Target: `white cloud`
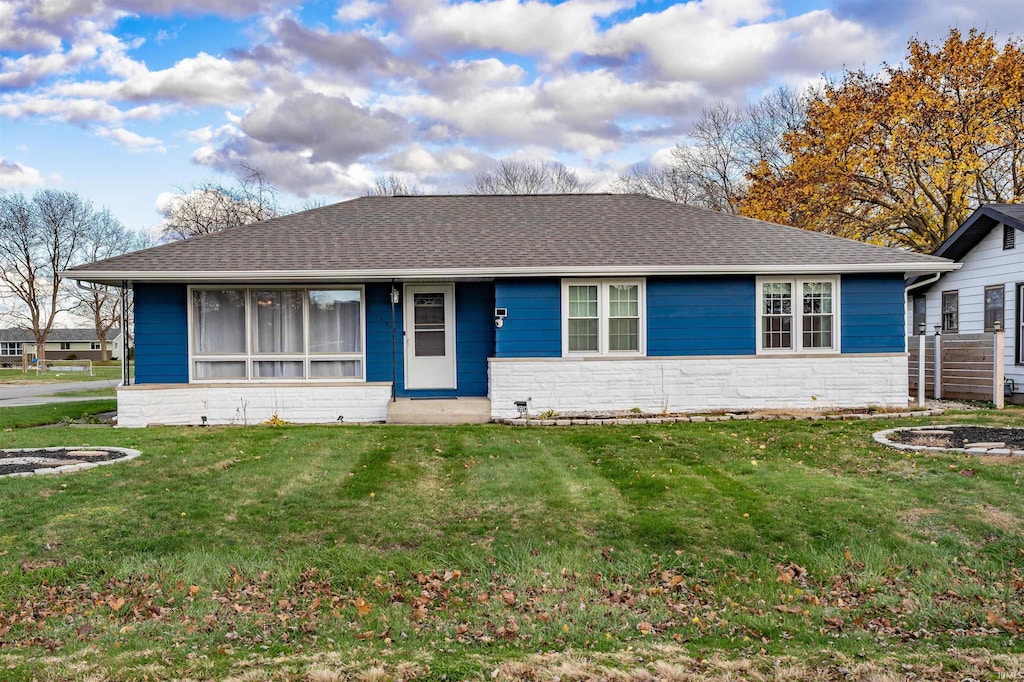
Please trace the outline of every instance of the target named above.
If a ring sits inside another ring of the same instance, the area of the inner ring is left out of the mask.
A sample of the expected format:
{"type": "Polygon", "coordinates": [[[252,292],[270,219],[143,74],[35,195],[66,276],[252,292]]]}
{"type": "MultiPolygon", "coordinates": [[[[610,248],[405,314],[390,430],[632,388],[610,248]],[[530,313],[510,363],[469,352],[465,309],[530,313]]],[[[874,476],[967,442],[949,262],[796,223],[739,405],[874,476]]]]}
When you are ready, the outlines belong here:
{"type": "Polygon", "coordinates": [[[41,95],[15,95],[0,99],[0,115],[12,118],[24,118],[36,116],[76,124],[84,124],[94,122],[116,122],[122,120],[123,114],[119,109],[100,99],[63,99],[41,95]]]}
{"type": "Polygon", "coordinates": [[[342,23],[350,23],[362,21],[376,17],[382,13],[385,8],[383,3],[366,0],[351,0],[340,4],[334,16],[336,20],[342,23]]]}
{"type": "Polygon", "coordinates": [[[99,128],[96,133],[101,137],[109,139],[131,151],[136,153],[147,152],[153,152],[166,153],[167,150],[162,141],[156,138],[143,136],[123,128],[99,128]]]}
{"type": "Polygon", "coordinates": [[[792,18],[782,17],[764,0],[704,0],[670,7],[660,12],[644,14],[608,29],[596,49],[597,54],[625,60],[641,57],[651,76],[662,79],[701,81],[711,91],[752,86],[790,74],[816,74],[839,67],[852,60],[859,62],[871,55],[877,56],[880,43],[871,32],[852,22],[840,20],[827,11],[814,11],[792,18]]]}
{"type": "Polygon", "coordinates": [[[44,184],[40,171],[32,167],[0,157],[0,192],[27,188],[44,184]]]}
{"type": "Polygon", "coordinates": [[[445,51],[456,49],[497,49],[519,54],[535,55],[547,59],[561,60],[576,52],[586,52],[598,37],[598,20],[611,15],[632,3],[615,0],[570,0],[557,4],[528,0],[485,0],[481,2],[448,3],[437,0],[407,0],[402,6],[411,10],[405,28],[406,36],[426,48],[445,51]]]}

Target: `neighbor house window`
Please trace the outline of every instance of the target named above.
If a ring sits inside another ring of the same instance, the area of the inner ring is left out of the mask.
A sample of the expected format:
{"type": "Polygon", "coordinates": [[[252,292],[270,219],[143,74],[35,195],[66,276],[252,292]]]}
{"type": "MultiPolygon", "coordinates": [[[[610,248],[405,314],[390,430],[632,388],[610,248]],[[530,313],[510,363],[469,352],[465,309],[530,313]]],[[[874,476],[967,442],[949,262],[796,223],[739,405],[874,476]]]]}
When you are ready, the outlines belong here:
{"type": "Polygon", "coordinates": [[[1015,248],[1015,228],[1004,225],[1003,228],[1003,250],[1010,250],[1015,248]]]}
{"type": "Polygon", "coordinates": [[[958,291],[946,291],[942,293],[941,305],[942,315],[942,331],[956,333],[958,330],[958,291]]]}
{"type": "Polygon", "coordinates": [[[66,351],[71,350],[71,343],[69,342],[60,342],[59,345],[59,349],[62,351],[66,351]]]}
{"type": "Polygon", "coordinates": [[[102,350],[102,344],[99,342],[91,342],[90,345],[90,349],[93,351],[97,351],[102,350]]]}
{"type": "Polygon", "coordinates": [[[912,333],[915,335],[923,334],[925,329],[922,325],[926,325],[927,300],[925,295],[918,295],[913,297],[913,319],[912,323],[913,327],[912,333]]]}
{"type": "Polygon", "coordinates": [[[22,355],[22,350],[23,346],[22,342],[0,342],[0,355],[10,356],[11,355],[22,355]]]}
{"type": "Polygon", "coordinates": [[[306,289],[265,287],[248,289],[215,289],[195,288],[191,290],[190,324],[192,349],[192,377],[197,380],[246,380],[361,379],[363,375],[363,322],[361,289],[306,289]]]}
{"type": "Polygon", "coordinates": [[[984,327],[985,331],[995,331],[996,324],[998,323],[1000,329],[1004,329],[1004,285],[985,287],[984,294],[984,327]]]}
{"type": "Polygon", "coordinates": [[[644,288],[642,281],[628,281],[606,280],[580,282],[566,281],[563,286],[564,333],[563,344],[565,354],[638,354],[643,352],[644,310],[643,298],[644,288]]]}
{"type": "Polygon", "coordinates": [[[758,350],[767,352],[782,351],[821,351],[838,349],[838,320],[837,313],[838,291],[838,278],[791,279],[764,278],[758,280],[759,293],[758,328],[758,350]]]}

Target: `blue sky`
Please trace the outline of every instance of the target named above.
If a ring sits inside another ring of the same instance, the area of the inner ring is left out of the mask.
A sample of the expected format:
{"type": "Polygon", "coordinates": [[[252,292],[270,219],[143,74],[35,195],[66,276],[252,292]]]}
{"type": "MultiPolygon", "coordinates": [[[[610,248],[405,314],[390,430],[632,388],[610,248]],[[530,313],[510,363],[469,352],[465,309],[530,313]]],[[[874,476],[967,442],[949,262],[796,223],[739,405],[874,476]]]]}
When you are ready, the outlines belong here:
{"type": "Polygon", "coordinates": [[[899,61],[909,36],[940,40],[951,27],[979,27],[1004,39],[1024,31],[1024,16],[1015,0],[700,0],[685,3],[650,0],[487,0],[479,3],[442,0],[112,0],[4,0],[0,5],[0,192],[52,187],[73,190],[110,209],[130,227],[156,229],[166,197],[199,181],[222,178],[241,162],[260,168],[283,190],[282,203],[296,207],[306,198],[339,200],[363,194],[376,176],[394,173],[429,192],[460,192],[475,173],[504,157],[561,160],[601,188],[632,164],[657,158],[680,140],[693,117],[719,99],[739,104],[781,83],[801,87],[848,67],[876,68],[882,60],[899,61]]]}

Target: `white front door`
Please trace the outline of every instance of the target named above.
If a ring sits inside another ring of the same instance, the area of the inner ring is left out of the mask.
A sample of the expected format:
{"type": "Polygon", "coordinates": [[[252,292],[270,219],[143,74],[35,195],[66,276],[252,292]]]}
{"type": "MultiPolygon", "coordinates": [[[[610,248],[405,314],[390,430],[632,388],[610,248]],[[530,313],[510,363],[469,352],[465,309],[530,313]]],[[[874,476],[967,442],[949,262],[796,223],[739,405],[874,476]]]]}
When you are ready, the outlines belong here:
{"type": "Polygon", "coordinates": [[[456,389],[454,284],[450,284],[418,284],[405,286],[404,311],[406,342],[406,356],[405,389],[456,389]]]}

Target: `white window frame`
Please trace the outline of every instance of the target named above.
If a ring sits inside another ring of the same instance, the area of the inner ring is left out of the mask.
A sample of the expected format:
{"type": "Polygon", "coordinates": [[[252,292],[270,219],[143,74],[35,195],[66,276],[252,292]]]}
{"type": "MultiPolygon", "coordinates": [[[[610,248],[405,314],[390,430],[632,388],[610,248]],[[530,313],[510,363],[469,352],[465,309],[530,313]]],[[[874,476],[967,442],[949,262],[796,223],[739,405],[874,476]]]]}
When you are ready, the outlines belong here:
{"type": "Polygon", "coordinates": [[[365,383],[366,371],[366,302],[365,285],[302,286],[276,285],[257,285],[245,286],[189,285],[187,289],[187,334],[189,383],[285,383],[292,382],[315,383],[365,383]],[[193,291],[216,291],[234,290],[244,292],[245,310],[245,352],[224,354],[194,353],[193,291]],[[358,291],[360,296],[360,353],[311,353],[309,349],[309,291],[358,291]],[[254,353],[252,302],[253,291],[282,290],[301,291],[303,304],[303,351],[299,353],[254,353]],[[195,378],[195,365],[196,361],[245,361],[246,378],[195,378]],[[359,360],[361,375],[353,377],[335,377],[311,378],[310,366],[313,361],[343,361],[359,360]],[[254,363],[261,361],[303,361],[303,377],[254,377],[254,363]]]}
{"type": "Polygon", "coordinates": [[[756,353],[760,355],[826,354],[841,353],[841,329],[840,290],[841,278],[837,276],[804,276],[800,277],[756,277],[755,311],[756,323],[756,353]],[[803,348],[803,285],[810,283],[826,283],[832,283],[832,305],[833,313],[832,346],[827,348],[803,348]],[[763,285],[770,283],[791,283],[793,295],[791,314],[793,320],[792,327],[793,343],[791,348],[763,348],[763,285]]]}
{"type": "Polygon", "coordinates": [[[23,355],[24,342],[0,342],[0,345],[7,350],[3,350],[0,354],[6,357],[20,356],[23,355]],[[12,346],[15,351],[14,353],[7,352],[12,346]]]}
{"type": "Polygon", "coordinates": [[[647,318],[646,295],[646,280],[642,278],[614,279],[562,279],[561,291],[562,357],[646,357],[646,330],[647,318]],[[570,351],[568,334],[569,286],[598,286],[598,351],[570,351]],[[638,351],[609,351],[608,346],[608,335],[610,312],[610,301],[609,288],[613,285],[632,285],[638,287],[638,351]]]}

